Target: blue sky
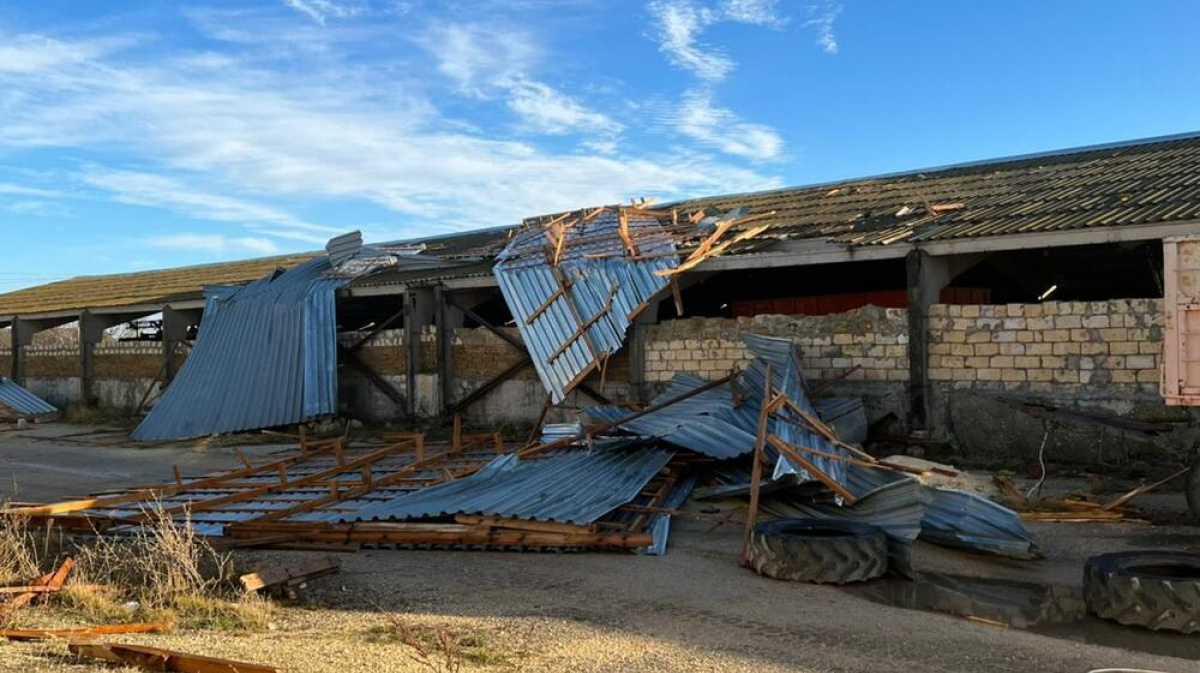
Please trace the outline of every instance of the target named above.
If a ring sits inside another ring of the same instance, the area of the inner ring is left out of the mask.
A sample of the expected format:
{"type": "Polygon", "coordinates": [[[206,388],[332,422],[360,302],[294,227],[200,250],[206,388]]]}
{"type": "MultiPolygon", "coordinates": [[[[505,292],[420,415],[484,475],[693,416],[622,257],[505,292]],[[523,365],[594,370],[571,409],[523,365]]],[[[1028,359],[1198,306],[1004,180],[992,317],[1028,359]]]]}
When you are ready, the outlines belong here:
{"type": "Polygon", "coordinates": [[[494,0],[294,0],[97,2],[0,3],[0,227],[7,245],[0,271],[0,291],[81,274],[112,273],[317,249],[326,238],[358,227],[375,242],[515,222],[524,216],[643,197],[673,198],[795,185],[1037,151],[1197,130],[1200,106],[1199,11],[1189,0],[1103,0],[996,2],[872,0],[494,0]]]}

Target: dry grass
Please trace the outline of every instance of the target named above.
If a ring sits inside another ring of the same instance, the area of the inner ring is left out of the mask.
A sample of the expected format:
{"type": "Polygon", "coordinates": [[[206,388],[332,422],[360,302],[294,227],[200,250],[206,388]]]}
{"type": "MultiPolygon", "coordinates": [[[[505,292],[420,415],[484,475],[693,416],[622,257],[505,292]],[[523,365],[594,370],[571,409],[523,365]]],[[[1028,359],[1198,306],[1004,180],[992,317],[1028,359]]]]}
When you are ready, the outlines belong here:
{"type": "Polygon", "coordinates": [[[138,532],[127,537],[95,536],[76,542],[44,528],[35,528],[11,516],[0,522],[0,584],[24,584],[59,565],[66,556],[74,557],[76,563],[64,590],[51,596],[51,604],[61,612],[89,623],[114,623],[134,621],[166,621],[183,628],[258,630],[267,628],[274,607],[258,595],[246,595],[240,585],[230,556],[218,553],[188,525],[177,525],[156,506],[148,510],[148,521],[138,532]]]}
{"type": "Polygon", "coordinates": [[[0,515],[0,585],[24,584],[41,575],[42,559],[48,551],[43,548],[47,541],[47,535],[35,533],[24,517],[9,515],[0,515]]]}
{"type": "Polygon", "coordinates": [[[385,614],[385,622],[369,630],[368,637],[374,642],[395,642],[408,646],[410,658],[424,668],[437,673],[453,673],[459,670],[465,661],[476,666],[507,668],[511,670],[520,669],[524,661],[532,656],[533,628],[509,638],[503,638],[500,634],[482,629],[438,624],[424,624],[392,614],[385,614]]]}

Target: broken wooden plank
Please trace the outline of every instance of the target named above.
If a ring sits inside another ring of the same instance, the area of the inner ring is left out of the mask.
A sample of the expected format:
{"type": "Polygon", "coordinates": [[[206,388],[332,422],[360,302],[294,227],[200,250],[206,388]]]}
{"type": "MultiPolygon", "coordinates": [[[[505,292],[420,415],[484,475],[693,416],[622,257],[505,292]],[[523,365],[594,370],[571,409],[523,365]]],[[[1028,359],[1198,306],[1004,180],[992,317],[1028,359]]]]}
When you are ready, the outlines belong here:
{"type": "Polygon", "coordinates": [[[106,635],[157,633],[168,632],[171,628],[171,624],[160,622],[136,623],[93,626],[89,627],[30,629],[0,629],[0,638],[19,641],[49,640],[53,639],[68,640],[77,640],[106,635]]]}
{"type": "Polygon", "coordinates": [[[584,525],[547,521],[536,521],[488,516],[459,514],[455,516],[456,522],[468,525],[542,532],[574,534],[590,534],[595,533],[597,529],[594,525],[584,525]]]}
{"type": "Polygon", "coordinates": [[[1158,488],[1183,475],[1191,469],[1190,467],[1181,470],[1163,479],[1148,485],[1142,485],[1123,495],[1103,505],[1101,509],[1105,511],[1112,511],[1126,504],[1136,498],[1158,488]]]}
{"type": "Polygon", "coordinates": [[[144,646],[124,644],[73,643],[69,645],[70,652],[76,656],[133,666],[152,671],[169,671],[179,673],[279,673],[279,669],[272,666],[247,663],[144,646]]]}
{"type": "Polygon", "coordinates": [[[254,592],[288,583],[304,582],[338,572],[341,562],[333,559],[319,559],[292,565],[275,566],[255,572],[243,575],[239,578],[242,585],[248,592],[254,592]]]}

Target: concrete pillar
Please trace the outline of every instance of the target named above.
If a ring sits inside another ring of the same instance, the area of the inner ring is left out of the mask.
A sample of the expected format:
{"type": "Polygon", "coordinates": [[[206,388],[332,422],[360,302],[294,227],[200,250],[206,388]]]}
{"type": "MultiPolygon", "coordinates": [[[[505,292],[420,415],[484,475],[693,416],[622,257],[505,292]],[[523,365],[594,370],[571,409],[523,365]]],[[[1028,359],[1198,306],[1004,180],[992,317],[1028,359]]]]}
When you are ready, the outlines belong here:
{"type": "Polygon", "coordinates": [[[169,384],[176,375],[175,357],[181,344],[187,341],[188,331],[192,325],[198,325],[202,315],[202,311],[198,309],[177,309],[170,307],[165,307],[162,313],[162,342],[164,363],[163,364],[165,382],[169,384]]]}
{"type": "Polygon", "coordinates": [[[24,352],[25,346],[30,345],[34,334],[38,331],[36,322],[26,320],[19,317],[14,317],[11,327],[12,338],[11,355],[11,378],[20,385],[25,385],[24,352]]]}
{"type": "Polygon", "coordinates": [[[629,347],[631,396],[637,400],[648,401],[652,396],[646,381],[646,347],[648,326],[658,323],[658,308],[656,302],[634,318],[626,338],[629,347]]]}
{"type": "Polygon", "coordinates": [[[454,330],[464,325],[464,315],[462,310],[447,301],[448,290],[441,285],[435,288],[435,320],[437,327],[439,395],[438,407],[444,410],[454,403],[453,344],[454,330]]]}
{"type": "Polygon", "coordinates": [[[405,326],[407,346],[406,379],[407,388],[406,393],[409,416],[415,417],[418,410],[417,398],[418,394],[417,379],[420,372],[420,352],[421,348],[420,337],[422,326],[433,324],[435,305],[436,305],[433,288],[414,288],[405,293],[405,326]]]}
{"type": "Polygon", "coordinates": [[[907,423],[910,430],[924,431],[929,429],[929,422],[934,416],[930,407],[933,401],[928,376],[928,347],[929,343],[928,308],[939,301],[941,290],[948,286],[955,277],[984,259],[986,254],[933,257],[921,250],[913,250],[906,256],[906,282],[908,298],[908,314],[909,340],[908,344],[909,370],[908,398],[909,404],[907,423]]]}

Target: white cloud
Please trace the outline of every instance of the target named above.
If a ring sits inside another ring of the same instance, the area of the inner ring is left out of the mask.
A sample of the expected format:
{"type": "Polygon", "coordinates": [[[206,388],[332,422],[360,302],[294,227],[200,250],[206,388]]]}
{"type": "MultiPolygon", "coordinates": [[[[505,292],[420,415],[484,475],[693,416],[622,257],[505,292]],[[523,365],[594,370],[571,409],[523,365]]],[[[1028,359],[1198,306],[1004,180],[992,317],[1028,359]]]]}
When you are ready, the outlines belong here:
{"type": "Polygon", "coordinates": [[[421,37],[420,42],[435,57],[440,72],[455,81],[463,91],[482,96],[491,88],[520,76],[541,58],[540,50],[531,36],[521,31],[492,26],[453,24],[438,25],[421,37]]]}
{"type": "Polygon", "coordinates": [[[777,11],[777,0],[728,0],[722,7],[724,14],[730,20],[748,24],[778,28],[786,24],[787,20],[779,15],[777,11]]]}
{"type": "MultiPolygon", "coordinates": [[[[392,211],[399,221],[444,228],[489,226],[519,221],[523,216],[640,196],[667,198],[775,187],[779,180],[685,148],[665,154],[645,149],[602,156],[544,149],[528,142],[488,139],[443,118],[419,84],[408,82],[405,68],[352,68],[334,51],[276,72],[256,57],[229,50],[224,59],[203,62],[159,54],[102,51],[86,40],[9,40],[0,35],[0,44],[23,45],[19,58],[43,64],[36,73],[0,71],[0,149],[95,151],[92,156],[118,148],[125,165],[138,165],[135,171],[96,164],[82,169],[79,180],[113,199],[219,221],[255,224],[258,238],[322,238],[339,231],[291,214],[292,204],[328,200],[374,204],[392,211]],[[53,54],[91,52],[87,59],[42,58],[43,49],[53,54]],[[303,65],[305,77],[293,75],[303,65]]],[[[559,108],[531,106],[524,111],[552,129],[577,124],[604,128],[603,118],[558,99],[559,108]]],[[[471,57],[442,68],[482,88],[481,73],[494,66],[471,57]]],[[[509,87],[492,92],[507,106],[509,87]]],[[[544,100],[556,101],[550,88],[544,100]]]]}
{"type": "Polygon", "coordinates": [[[776,12],[776,0],[729,0],[715,7],[702,6],[693,0],[654,0],[647,7],[656,24],[655,30],[660,49],[673,65],[690,71],[702,79],[715,82],[725,79],[735,66],[734,62],[723,50],[706,44],[700,40],[702,33],[713,25],[723,22],[733,22],[773,28],[782,27],[787,21],[776,12]]]}
{"type": "Polygon", "coordinates": [[[500,98],[517,117],[521,130],[550,135],[564,135],[572,133],[593,133],[608,136],[607,142],[622,131],[624,126],[604,114],[589,108],[565,93],[528,75],[542,58],[542,53],[531,36],[521,31],[498,26],[445,24],[435,27],[420,42],[436,59],[439,71],[455,82],[461,92],[483,99],[500,98]]]}
{"type": "Polygon", "coordinates": [[[55,202],[31,200],[19,200],[0,204],[0,208],[6,211],[17,215],[35,217],[69,217],[73,214],[70,209],[60,203],[55,202]]]}
{"type": "Polygon", "coordinates": [[[279,252],[279,248],[273,241],[263,238],[239,237],[229,237],[217,234],[182,233],[150,238],[145,243],[151,247],[187,251],[201,251],[220,254],[237,253],[246,253],[268,255],[279,252]]]}
{"type": "Polygon", "coordinates": [[[347,18],[359,15],[364,11],[361,6],[327,0],[282,0],[287,6],[307,16],[323,26],[328,18],[347,18]]]}
{"type": "Polygon", "coordinates": [[[582,130],[609,133],[620,133],[622,126],[605,115],[585,107],[568,96],[540,82],[518,79],[511,83],[508,88],[509,96],[507,104],[532,129],[546,134],[559,135],[582,130]]]}
{"type": "Polygon", "coordinates": [[[815,30],[817,34],[816,42],[826,53],[835,54],[839,52],[839,44],[833,27],[835,21],[844,7],[835,0],[826,0],[821,4],[810,9],[812,16],[804,25],[815,30]]]}
{"type": "Polygon", "coordinates": [[[697,6],[688,0],[657,0],[649,5],[651,15],[657,22],[657,37],[660,49],[672,64],[690,71],[704,79],[714,81],[724,79],[734,66],[733,61],[723,53],[698,41],[700,33],[717,20],[716,12],[697,6]]]}
{"type": "Polygon", "coordinates": [[[265,223],[281,226],[295,237],[312,242],[323,242],[329,236],[319,236],[310,232],[336,234],[337,230],[303,221],[281,210],[242,199],[200,191],[189,187],[179,181],[159,175],[130,171],[92,168],[82,174],[84,184],[108,191],[114,200],[125,204],[170,209],[194,218],[241,223],[265,223]]]}
{"type": "Polygon", "coordinates": [[[9,182],[0,182],[0,195],[13,196],[59,197],[63,195],[59,191],[27,186],[9,182]]]}
{"type": "Polygon", "coordinates": [[[767,160],[779,158],[783,150],[784,142],[777,132],[769,126],[742,121],[732,110],[714,105],[711,94],[707,91],[693,90],[685,94],[681,105],[672,106],[669,120],[680,133],[725,153],[755,160],[767,160]]]}

